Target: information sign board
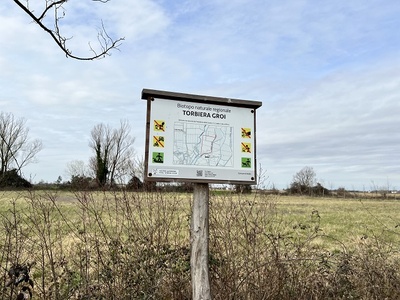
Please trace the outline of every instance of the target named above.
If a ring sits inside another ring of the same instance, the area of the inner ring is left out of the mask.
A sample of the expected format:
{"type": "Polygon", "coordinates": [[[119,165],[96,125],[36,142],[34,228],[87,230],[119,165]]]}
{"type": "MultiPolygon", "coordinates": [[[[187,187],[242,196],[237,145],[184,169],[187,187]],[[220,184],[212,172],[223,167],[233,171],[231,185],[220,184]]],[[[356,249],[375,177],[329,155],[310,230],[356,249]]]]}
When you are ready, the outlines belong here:
{"type": "Polygon", "coordinates": [[[146,137],[146,157],[145,176],[147,180],[166,181],[185,181],[219,183],[245,183],[254,184],[256,180],[256,145],[255,132],[256,108],[261,106],[261,102],[221,98],[186,94],[149,90],[143,90],[142,98],[148,101],[146,137]]]}

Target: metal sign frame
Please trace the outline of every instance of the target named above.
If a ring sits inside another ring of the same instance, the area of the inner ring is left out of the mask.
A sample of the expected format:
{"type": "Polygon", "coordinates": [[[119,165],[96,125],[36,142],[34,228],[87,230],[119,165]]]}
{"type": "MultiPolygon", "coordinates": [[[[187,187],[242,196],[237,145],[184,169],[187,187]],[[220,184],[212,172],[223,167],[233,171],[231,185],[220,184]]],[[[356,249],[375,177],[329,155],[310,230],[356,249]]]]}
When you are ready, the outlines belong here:
{"type": "Polygon", "coordinates": [[[143,89],[141,98],[147,102],[145,161],[145,180],[154,181],[179,181],[207,183],[256,184],[257,179],[256,168],[256,111],[263,103],[259,101],[255,101],[188,94],[157,90],[143,89]]]}

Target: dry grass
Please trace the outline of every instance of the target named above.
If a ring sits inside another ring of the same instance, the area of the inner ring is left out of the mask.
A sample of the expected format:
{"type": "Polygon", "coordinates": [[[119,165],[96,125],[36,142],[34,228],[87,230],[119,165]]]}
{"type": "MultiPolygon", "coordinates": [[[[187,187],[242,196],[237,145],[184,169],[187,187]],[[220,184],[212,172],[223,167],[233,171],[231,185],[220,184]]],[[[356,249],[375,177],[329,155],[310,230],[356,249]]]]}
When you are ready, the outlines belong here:
{"type": "MultiPolygon", "coordinates": [[[[396,201],[266,196],[261,194],[240,195],[228,193],[210,194],[210,263],[213,299],[398,299],[400,291],[400,280],[398,256],[400,219],[397,215],[400,203],[396,201]]],[[[190,299],[189,230],[192,194],[160,193],[103,192],[55,193],[44,192],[32,193],[2,192],[0,196],[0,233],[4,238],[0,244],[1,253],[0,262],[4,270],[9,270],[12,265],[36,262],[29,273],[35,282],[34,295],[39,299],[190,299]]],[[[14,299],[20,285],[0,292],[0,299],[14,299]]]]}

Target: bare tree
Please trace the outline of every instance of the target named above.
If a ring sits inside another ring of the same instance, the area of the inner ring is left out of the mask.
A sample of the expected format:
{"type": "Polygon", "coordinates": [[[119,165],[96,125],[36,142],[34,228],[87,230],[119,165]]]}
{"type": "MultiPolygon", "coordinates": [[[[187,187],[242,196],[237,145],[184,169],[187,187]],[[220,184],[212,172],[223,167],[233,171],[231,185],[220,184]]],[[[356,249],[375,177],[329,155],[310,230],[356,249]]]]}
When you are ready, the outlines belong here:
{"type": "MultiPolygon", "coordinates": [[[[68,50],[67,43],[71,38],[65,37],[61,32],[61,20],[66,16],[66,11],[63,6],[69,0],[43,0],[44,4],[45,4],[43,10],[37,13],[29,8],[30,0],[25,0],[23,4],[20,0],[13,0],[30,18],[46,32],[48,33],[58,46],[65,54],[68,57],[79,60],[93,60],[105,57],[106,55],[110,55],[112,49],[118,49],[124,39],[124,38],[113,39],[107,32],[102,21],[100,29],[98,31],[97,38],[99,45],[99,50],[95,50],[89,42],[89,48],[93,55],[86,57],[73,55],[71,50],[68,50]],[[52,24],[54,24],[54,29],[45,24],[52,24]],[[50,23],[46,21],[51,18],[50,23]],[[51,14],[51,17],[47,16],[51,14]]],[[[94,2],[106,3],[110,0],[91,0],[94,2]]]]}
{"type": "Polygon", "coordinates": [[[293,179],[291,185],[291,189],[293,192],[302,193],[300,194],[312,192],[311,191],[312,187],[315,185],[316,179],[316,174],[313,168],[307,166],[303,168],[293,176],[293,179]]]}
{"type": "Polygon", "coordinates": [[[129,163],[131,164],[130,169],[130,177],[136,177],[142,181],[144,181],[145,173],[145,161],[143,156],[140,157],[136,156],[135,155],[135,159],[131,162],[129,163]]]}
{"type": "Polygon", "coordinates": [[[127,120],[121,120],[120,124],[120,128],[113,130],[113,137],[114,145],[111,153],[110,176],[111,183],[116,177],[116,176],[120,177],[126,174],[129,174],[133,161],[134,151],[133,147],[134,139],[130,135],[130,126],[127,120]]]}
{"type": "Polygon", "coordinates": [[[112,130],[108,124],[107,126],[102,123],[100,123],[93,128],[91,132],[91,139],[89,145],[95,153],[94,157],[91,158],[90,162],[90,166],[94,172],[99,185],[104,186],[107,180],[107,176],[109,173],[109,156],[111,145],[111,132],[112,130]]]}
{"type": "Polygon", "coordinates": [[[37,139],[30,141],[28,137],[29,130],[26,126],[24,118],[17,119],[10,113],[0,112],[0,161],[1,163],[0,174],[4,174],[11,169],[15,169],[20,174],[23,167],[35,161],[36,154],[42,150],[42,142],[37,139]]]}
{"type": "Polygon", "coordinates": [[[134,139],[130,135],[130,127],[128,121],[121,121],[119,129],[113,129],[108,125],[101,123],[94,127],[91,132],[91,138],[89,144],[90,148],[94,151],[94,155],[90,161],[90,166],[96,175],[99,185],[103,186],[108,183],[113,186],[117,178],[119,179],[132,173],[131,168],[133,164],[134,149],[133,148],[134,139]]]}
{"type": "Polygon", "coordinates": [[[90,172],[87,165],[86,165],[84,161],[80,160],[74,160],[67,163],[66,169],[66,173],[71,179],[73,176],[77,176],[88,177],[90,174],[90,172]]]}

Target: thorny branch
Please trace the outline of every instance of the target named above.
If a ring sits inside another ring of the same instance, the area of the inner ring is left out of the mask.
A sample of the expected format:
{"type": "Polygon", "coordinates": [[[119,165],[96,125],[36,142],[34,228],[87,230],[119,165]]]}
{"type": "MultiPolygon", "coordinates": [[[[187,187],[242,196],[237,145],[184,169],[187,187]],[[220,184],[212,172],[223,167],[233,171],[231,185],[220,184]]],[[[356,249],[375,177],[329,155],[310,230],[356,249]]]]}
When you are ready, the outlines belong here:
{"type": "MultiPolygon", "coordinates": [[[[98,32],[97,40],[98,40],[100,46],[100,50],[96,51],[89,42],[89,48],[93,55],[91,56],[85,57],[74,55],[72,53],[67,46],[67,41],[71,39],[66,37],[61,34],[59,21],[65,17],[65,12],[63,5],[69,0],[46,0],[46,5],[42,13],[38,17],[33,11],[29,9],[29,0],[26,0],[26,6],[18,0],[13,0],[20,8],[46,32],[49,34],[58,46],[65,54],[68,57],[79,60],[94,60],[104,58],[106,55],[110,55],[111,50],[114,49],[119,50],[119,47],[124,38],[112,39],[105,29],[103,21],[101,22],[101,26],[98,32]],[[54,29],[51,29],[43,23],[46,16],[51,10],[54,10],[54,29]],[[62,11],[61,15],[58,13],[62,11]]],[[[91,0],[95,2],[107,3],[110,0],[91,0]]]]}

